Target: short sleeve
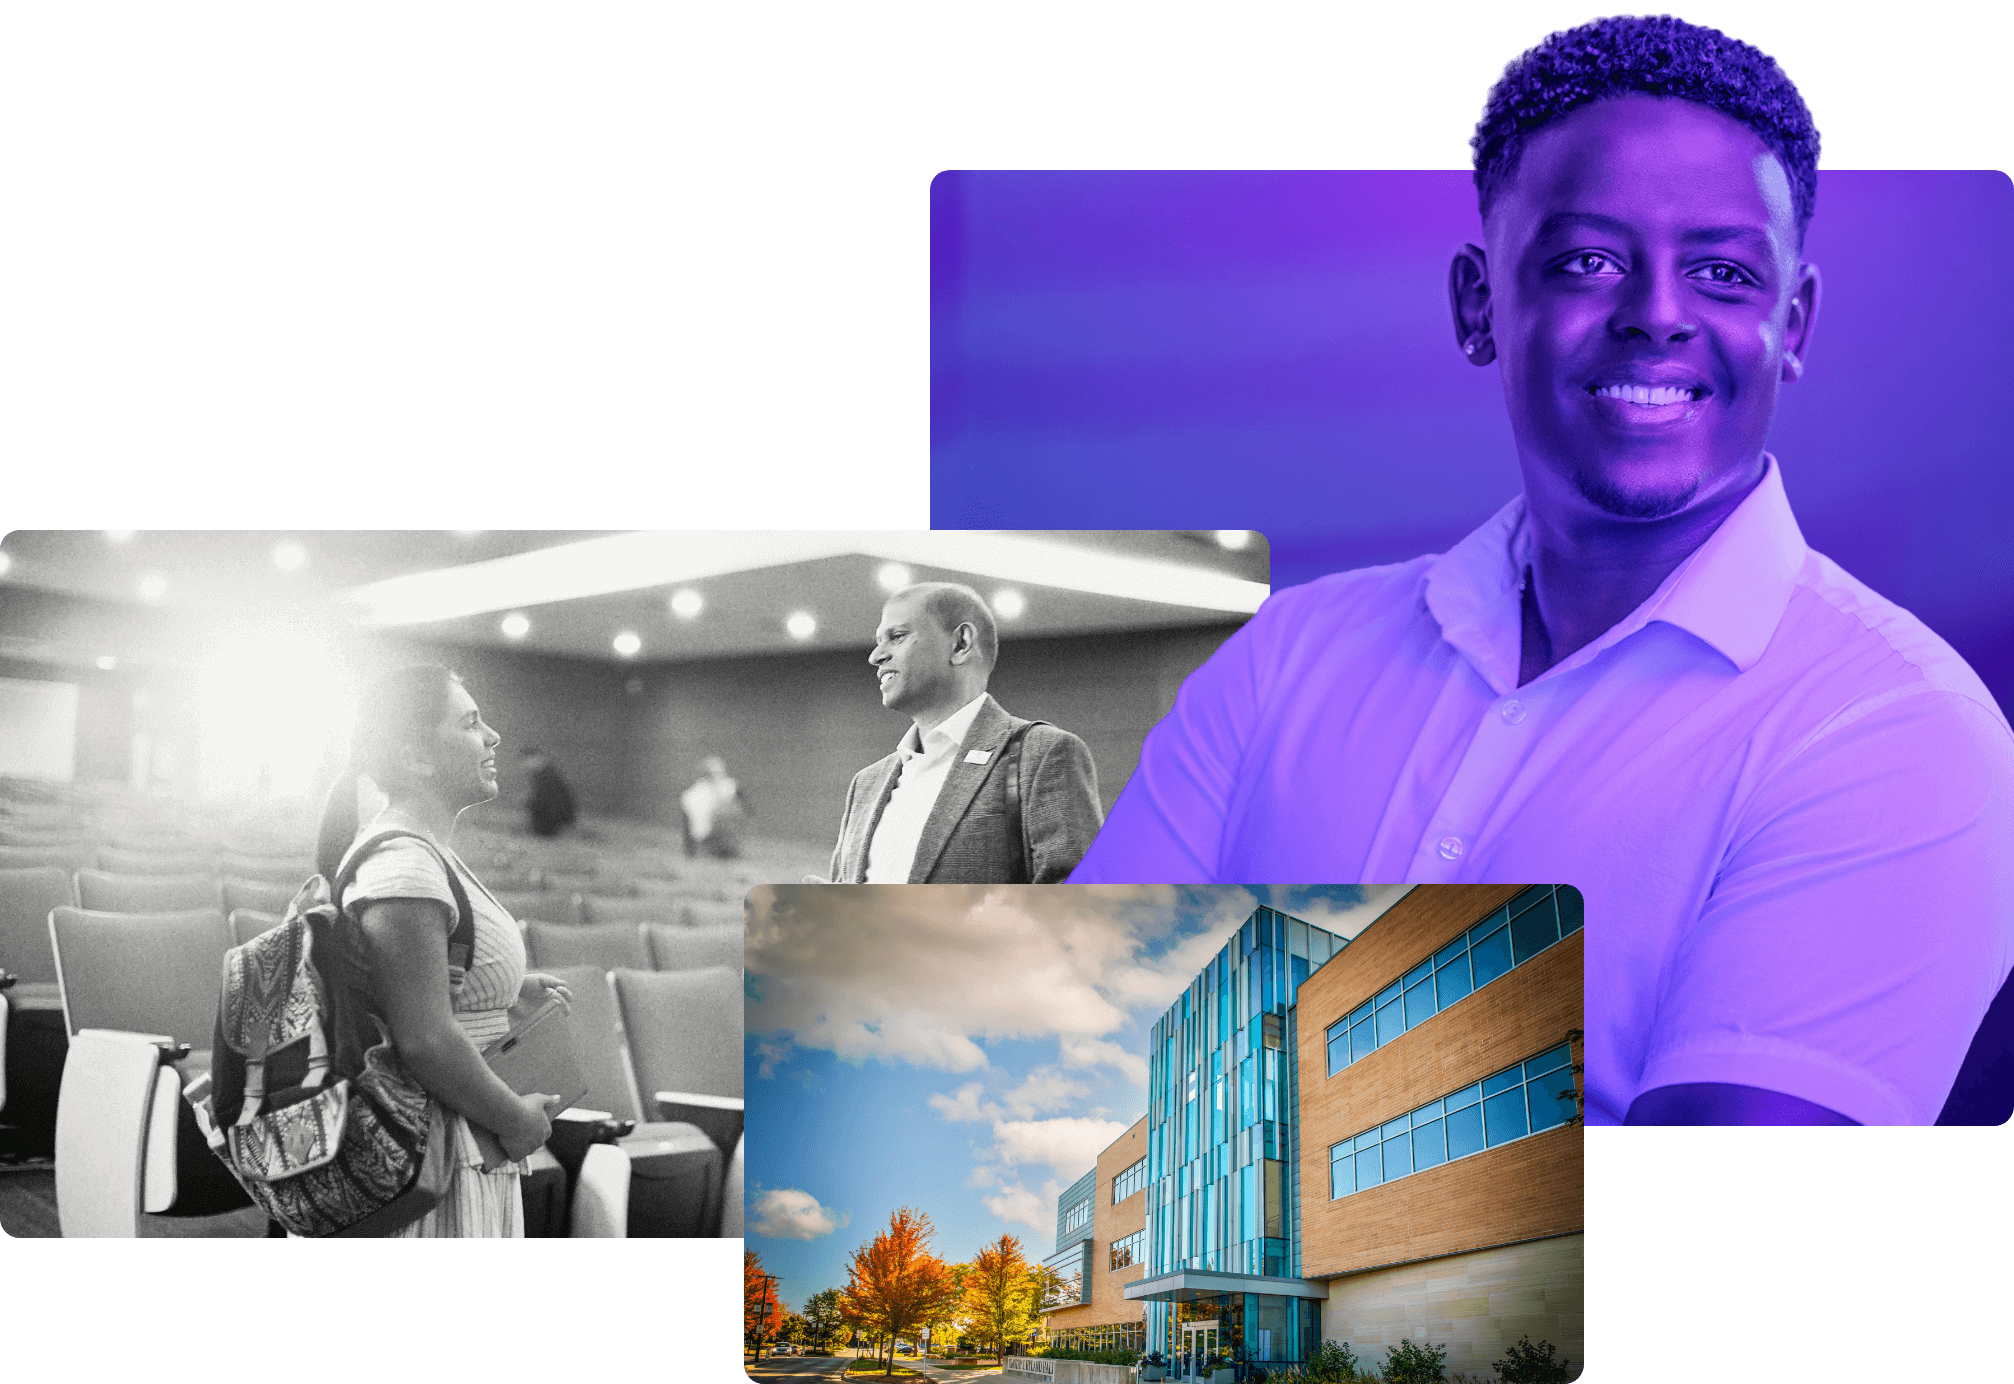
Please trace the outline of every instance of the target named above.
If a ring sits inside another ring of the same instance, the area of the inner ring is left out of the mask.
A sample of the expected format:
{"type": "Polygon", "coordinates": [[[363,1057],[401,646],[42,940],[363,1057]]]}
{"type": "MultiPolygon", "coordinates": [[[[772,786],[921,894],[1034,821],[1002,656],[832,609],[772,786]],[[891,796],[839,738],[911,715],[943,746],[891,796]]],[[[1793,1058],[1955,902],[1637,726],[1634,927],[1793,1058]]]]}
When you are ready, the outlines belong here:
{"type": "Polygon", "coordinates": [[[453,892],[440,861],[419,840],[402,836],[379,845],[359,864],[343,899],[344,912],[355,920],[367,904],[389,900],[425,899],[440,902],[446,909],[444,930],[453,930],[456,906],[453,892]]]}
{"type": "Polygon", "coordinates": [[[1183,682],[1171,711],[1146,736],[1137,765],[1092,844],[1069,879],[1077,883],[1187,883],[1216,881],[1230,804],[1258,710],[1279,666],[1280,648],[1294,636],[1310,587],[1298,587],[1269,597],[1256,615],[1183,682]]]}
{"type": "Polygon", "coordinates": [[[1847,715],[1765,783],[1744,810],[1708,901],[1666,968],[1637,1093],[1683,1083],[1718,1082],[1765,1088],[1823,1105],[1864,1124],[1934,1124],[1972,1039],[2014,958],[2014,738],[1985,708],[1963,695],[1925,690],[1847,715]]]}

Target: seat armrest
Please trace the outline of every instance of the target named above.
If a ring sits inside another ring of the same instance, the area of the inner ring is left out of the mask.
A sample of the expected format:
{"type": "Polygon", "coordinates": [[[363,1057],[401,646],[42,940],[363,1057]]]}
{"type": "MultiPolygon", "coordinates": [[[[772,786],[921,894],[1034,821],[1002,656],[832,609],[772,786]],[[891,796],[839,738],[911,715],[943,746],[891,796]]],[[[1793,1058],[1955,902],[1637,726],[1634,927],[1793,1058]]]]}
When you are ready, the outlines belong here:
{"type": "Polygon", "coordinates": [[[575,1186],[571,1210],[571,1236],[575,1238],[627,1238],[629,1186],[631,1171],[629,1157],[614,1145],[596,1143],[586,1150],[575,1186]]]}

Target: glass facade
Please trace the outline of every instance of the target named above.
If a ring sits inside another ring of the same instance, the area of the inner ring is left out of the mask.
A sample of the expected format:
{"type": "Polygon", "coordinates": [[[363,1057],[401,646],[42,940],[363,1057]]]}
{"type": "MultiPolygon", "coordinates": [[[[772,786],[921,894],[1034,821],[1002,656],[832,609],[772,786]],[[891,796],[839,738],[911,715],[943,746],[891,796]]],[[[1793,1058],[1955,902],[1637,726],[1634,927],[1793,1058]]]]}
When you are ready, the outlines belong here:
{"type": "Polygon", "coordinates": [[[1566,1043],[1330,1147],[1330,1197],[1337,1198],[1567,1123],[1579,1114],[1570,1043],[1566,1043]]]}
{"type": "Polygon", "coordinates": [[[1527,889],[1481,922],[1463,932],[1326,1031],[1327,1069],[1330,1077],[1583,927],[1582,895],[1570,886],[1546,886],[1527,889]]]}
{"type": "Polygon", "coordinates": [[[1044,1333],[1040,1343],[1046,1346],[1076,1350],[1123,1350],[1139,1352],[1145,1349],[1143,1324],[1135,1321],[1066,1328],[1044,1333]]]}
{"type": "Polygon", "coordinates": [[[1043,1309],[1047,1311],[1079,1306],[1090,1301],[1092,1284],[1091,1261],[1092,1242],[1087,1238],[1061,1248],[1042,1262],[1057,1273],[1056,1287],[1044,1298],[1043,1309]]]}
{"type": "MultiPolygon", "coordinates": [[[[1268,908],[1259,908],[1155,1025],[1151,1037],[1145,1181],[1148,1277],[1189,1270],[1283,1277],[1298,1275],[1293,1186],[1295,1075],[1287,1030],[1288,1012],[1303,981],[1344,946],[1343,938],[1268,908]]],[[[1262,1294],[1232,1294],[1189,1302],[1144,1302],[1147,1348],[1171,1356],[1183,1350],[1184,1324],[1205,1321],[1192,1310],[1207,1304],[1219,1352],[1257,1361],[1290,1362],[1305,1359],[1316,1315],[1302,1300],[1262,1294]]]]}

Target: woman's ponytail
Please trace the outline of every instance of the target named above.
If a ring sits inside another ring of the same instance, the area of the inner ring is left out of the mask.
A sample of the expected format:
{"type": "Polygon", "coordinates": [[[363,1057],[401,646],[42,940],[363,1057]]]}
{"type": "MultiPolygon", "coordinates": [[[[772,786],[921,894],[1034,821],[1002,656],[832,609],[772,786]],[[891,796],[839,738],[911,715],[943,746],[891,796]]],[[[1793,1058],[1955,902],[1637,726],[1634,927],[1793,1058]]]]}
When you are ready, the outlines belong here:
{"type": "Polygon", "coordinates": [[[323,878],[332,882],[345,854],[355,838],[359,827],[357,803],[359,787],[359,771],[352,767],[345,770],[331,786],[322,808],[316,846],[316,869],[323,878]]]}

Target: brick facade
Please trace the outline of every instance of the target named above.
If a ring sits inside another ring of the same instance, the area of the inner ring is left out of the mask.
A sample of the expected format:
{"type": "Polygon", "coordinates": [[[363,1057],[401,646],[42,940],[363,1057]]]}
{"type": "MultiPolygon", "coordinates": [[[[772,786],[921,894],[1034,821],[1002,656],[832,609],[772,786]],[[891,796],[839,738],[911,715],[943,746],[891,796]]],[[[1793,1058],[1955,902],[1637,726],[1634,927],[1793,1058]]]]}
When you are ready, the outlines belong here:
{"type": "MultiPolygon", "coordinates": [[[[1582,1027],[1582,936],[1578,931],[1334,1076],[1328,1076],[1324,1030],[1516,894],[1520,886],[1444,886],[1410,893],[1300,987],[1298,1002],[1302,1274],[1316,1279],[1577,1232],[1583,1229],[1582,1126],[1577,1121],[1332,1201],[1329,1196],[1329,1145],[1557,1044],[1582,1027]]],[[[1581,1041],[1574,1039],[1574,1061],[1583,1058],[1581,1041]]]]}
{"type": "Polygon", "coordinates": [[[1123,1286],[1144,1276],[1146,1265],[1141,1261],[1114,1272],[1110,1267],[1110,1245],[1145,1227],[1145,1192],[1136,1191],[1115,1207],[1110,1201],[1113,1179],[1146,1154],[1146,1119],[1144,1115],[1097,1157],[1092,1228],[1093,1241],[1091,1302],[1048,1314],[1044,1324],[1049,1331],[1142,1320],[1142,1304],[1124,1299],[1123,1286]]]}

